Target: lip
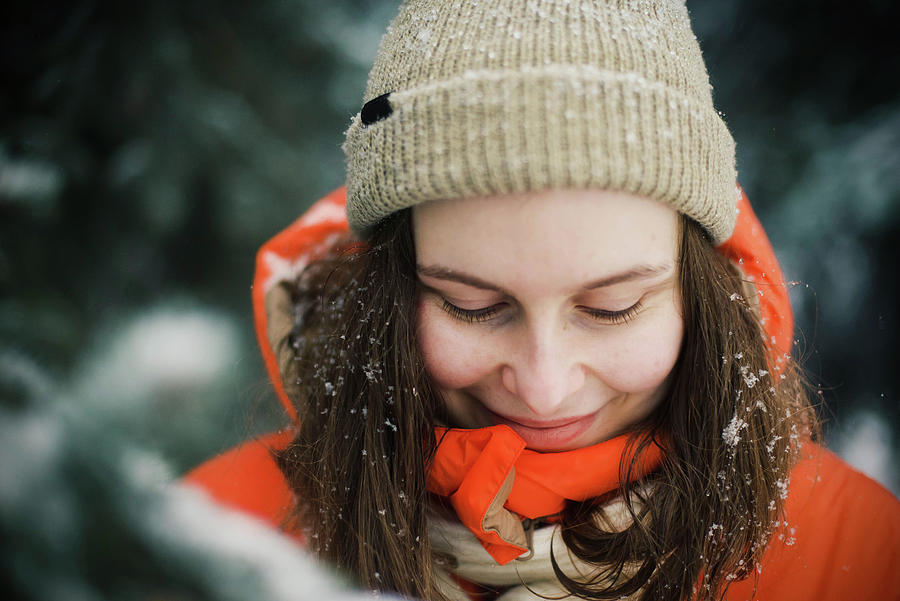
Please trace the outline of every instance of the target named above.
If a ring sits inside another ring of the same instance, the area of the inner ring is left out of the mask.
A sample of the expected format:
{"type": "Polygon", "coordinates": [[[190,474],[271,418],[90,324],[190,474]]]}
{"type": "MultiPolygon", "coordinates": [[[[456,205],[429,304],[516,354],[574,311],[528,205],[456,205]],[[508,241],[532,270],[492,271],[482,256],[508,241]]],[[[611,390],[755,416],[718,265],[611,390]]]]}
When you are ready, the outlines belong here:
{"type": "Polygon", "coordinates": [[[539,451],[557,451],[566,450],[573,448],[569,445],[580,436],[593,424],[598,412],[594,412],[586,415],[569,417],[552,420],[532,420],[524,418],[510,418],[488,410],[495,424],[503,424],[512,428],[526,443],[527,448],[539,451]]]}

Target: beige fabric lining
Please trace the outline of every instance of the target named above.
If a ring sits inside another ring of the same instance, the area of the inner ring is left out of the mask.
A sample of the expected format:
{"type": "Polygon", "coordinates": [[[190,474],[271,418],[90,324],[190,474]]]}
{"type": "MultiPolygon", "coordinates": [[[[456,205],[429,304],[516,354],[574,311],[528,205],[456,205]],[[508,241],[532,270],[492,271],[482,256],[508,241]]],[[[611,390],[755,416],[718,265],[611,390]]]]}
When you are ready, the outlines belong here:
{"type": "Polygon", "coordinates": [[[288,365],[294,360],[287,338],[293,328],[293,306],[287,286],[282,283],[272,287],[265,295],[265,308],[268,320],[267,335],[269,343],[275,355],[284,388],[290,400],[296,404],[300,398],[301,390],[293,381],[287,381],[284,376],[288,365]]]}
{"type": "Polygon", "coordinates": [[[527,547],[527,541],[525,533],[519,518],[503,506],[512,490],[515,477],[515,468],[512,467],[497,494],[491,503],[482,521],[482,528],[486,531],[494,531],[506,542],[522,547],[527,547]]]}

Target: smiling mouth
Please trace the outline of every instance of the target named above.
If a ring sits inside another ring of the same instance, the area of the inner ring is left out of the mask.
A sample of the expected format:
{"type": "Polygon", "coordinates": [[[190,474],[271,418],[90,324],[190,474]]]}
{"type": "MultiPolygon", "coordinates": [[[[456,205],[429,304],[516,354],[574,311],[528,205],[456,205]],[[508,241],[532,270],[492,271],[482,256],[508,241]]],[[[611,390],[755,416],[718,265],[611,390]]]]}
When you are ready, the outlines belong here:
{"type": "Polygon", "coordinates": [[[510,424],[514,424],[531,429],[550,429],[563,427],[586,418],[592,416],[593,414],[556,419],[557,420],[533,420],[525,418],[513,418],[501,415],[488,410],[495,418],[504,423],[510,424]]]}
{"type": "Polygon", "coordinates": [[[568,450],[578,446],[573,444],[594,422],[599,412],[594,412],[586,415],[569,417],[552,420],[534,420],[522,418],[510,418],[488,411],[495,425],[506,425],[513,429],[526,443],[526,447],[539,451],[557,451],[568,450]]]}

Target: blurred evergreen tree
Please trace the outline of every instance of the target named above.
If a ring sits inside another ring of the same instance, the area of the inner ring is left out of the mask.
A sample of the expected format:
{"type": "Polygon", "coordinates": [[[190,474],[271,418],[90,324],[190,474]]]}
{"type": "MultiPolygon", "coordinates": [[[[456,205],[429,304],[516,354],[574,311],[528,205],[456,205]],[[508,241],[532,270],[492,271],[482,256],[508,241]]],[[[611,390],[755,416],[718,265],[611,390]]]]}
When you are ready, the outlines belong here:
{"type": "Polygon", "coordinates": [[[172,474],[163,458],[116,430],[106,414],[81,410],[82,404],[91,400],[74,398],[55,387],[39,366],[15,353],[0,351],[0,557],[0,581],[4,598],[13,601],[133,601],[154,600],[189,601],[322,601],[361,601],[372,596],[349,591],[346,584],[304,554],[294,541],[247,515],[226,511],[195,489],[170,485],[172,474]]]}
{"type": "Polygon", "coordinates": [[[246,314],[246,294],[255,248],[266,237],[301,212],[308,203],[341,181],[342,163],[339,147],[347,118],[360,100],[366,65],[355,44],[374,45],[387,18],[369,23],[371,8],[366,2],[225,2],[194,0],[186,2],[126,3],[96,1],[16,3],[6,5],[2,39],[5,88],[0,106],[2,179],[0,183],[4,302],[2,330],[52,366],[69,367],[96,322],[116,315],[124,308],[180,292],[246,314]]]}
{"type": "MultiPolygon", "coordinates": [[[[371,54],[394,7],[366,2],[222,2],[211,0],[125,4],[102,1],[11,3],[4,5],[0,38],[5,86],[0,101],[0,337],[64,380],[84,368],[86,349],[105,345],[137,312],[176,299],[223,313],[239,324],[244,359],[238,365],[243,381],[221,403],[220,416],[240,415],[266,385],[252,336],[248,289],[256,247],[343,179],[342,131],[359,104],[371,54]]],[[[220,420],[207,429],[224,428],[221,445],[235,442],[247,429],[220,420]]],[[[218,448],[198,451],[175,456],[183,468],[218,448]]],[[[276,403],[271,401],[269,423],[280,420],[276,403]]]]}

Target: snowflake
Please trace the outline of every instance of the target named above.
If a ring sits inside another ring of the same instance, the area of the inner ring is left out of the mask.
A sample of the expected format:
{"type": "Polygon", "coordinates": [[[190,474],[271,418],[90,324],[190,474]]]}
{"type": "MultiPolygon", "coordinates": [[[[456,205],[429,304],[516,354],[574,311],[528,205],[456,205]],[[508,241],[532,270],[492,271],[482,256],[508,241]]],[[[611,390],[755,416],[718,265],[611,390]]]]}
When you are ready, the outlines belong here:
{"type": "Polygon", "coordinates": [[[722,433],[723,440],[731,447],[735,447],[741,439],[740,436],[740,430],[748,427],[749,424],[735,414],[722,433]]]}

